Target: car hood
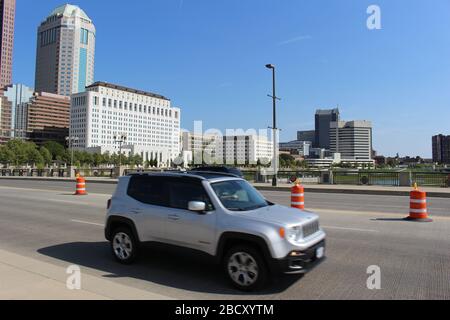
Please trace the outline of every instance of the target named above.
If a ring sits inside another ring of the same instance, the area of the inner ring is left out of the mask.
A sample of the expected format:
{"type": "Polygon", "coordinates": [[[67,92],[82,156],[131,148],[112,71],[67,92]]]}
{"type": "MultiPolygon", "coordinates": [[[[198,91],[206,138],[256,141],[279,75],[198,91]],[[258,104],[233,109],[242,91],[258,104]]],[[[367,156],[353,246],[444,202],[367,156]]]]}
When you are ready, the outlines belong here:
{"type": "Polygon", "coordinates": [[[302,224],[308,221],[312,221],[318,218],[316,214],[309,212],[297,209],[287,207],[279,205],[273,205],[265,207],[243,213],[242,214],[243,216],[272,223],[276,223],[286,225],[297,225],[302,224]]]}

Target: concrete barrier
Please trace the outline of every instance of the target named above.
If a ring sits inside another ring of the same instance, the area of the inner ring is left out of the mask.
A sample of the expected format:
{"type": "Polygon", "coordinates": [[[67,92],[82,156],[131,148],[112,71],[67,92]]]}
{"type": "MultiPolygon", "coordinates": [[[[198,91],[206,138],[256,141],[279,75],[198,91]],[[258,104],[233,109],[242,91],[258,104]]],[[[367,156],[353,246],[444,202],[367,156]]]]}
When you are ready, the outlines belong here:
{"type": "MultiPolygon", "coordinates": [[[[329,187],[326,186],[316,187],[309,185],[305,185],[305,193],[323,193],[346,194],[375,195],[398,196],[410,196],[410,190],[395,190],[393,186],[389,189],[372,189],[371,187],[363,188],[359,187],[349,188],[349,186],[329,187]]],[[[44,181],[65,182],[74,182],[74,179],[66,178],[61,178],[53,177],[55,178],[43,177],[13,177],[5,176],[7,177],[0,176],[0,180],[44,181]]],[[[256,184],[255,188],[262,191],[272,191],[291,192],[292,185],[273,187],[269,185],[260,185],[256,184]]],[[[450,198],[450,189],[442,189],[447,191],[426,190],[428,197],[435,198],[450,198]]],[[[86,182],[90,184],[117,184],[117,179],[91,178],[87,178],[86,182]]]]}

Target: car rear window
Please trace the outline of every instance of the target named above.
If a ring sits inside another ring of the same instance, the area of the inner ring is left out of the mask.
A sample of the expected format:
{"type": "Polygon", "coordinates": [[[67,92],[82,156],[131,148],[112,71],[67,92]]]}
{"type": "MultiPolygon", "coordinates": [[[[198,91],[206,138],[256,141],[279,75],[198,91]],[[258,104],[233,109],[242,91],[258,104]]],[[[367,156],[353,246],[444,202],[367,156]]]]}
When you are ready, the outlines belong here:
{"type": "Polygon", "coordinates": [[[147,204],[163,206],[167,206],[168,204],[167,193],[164,186],[164,182],[161,177],[141,176],[133,176],[130,180],[128,188],[128,195],[136,200],[147,204]]]}

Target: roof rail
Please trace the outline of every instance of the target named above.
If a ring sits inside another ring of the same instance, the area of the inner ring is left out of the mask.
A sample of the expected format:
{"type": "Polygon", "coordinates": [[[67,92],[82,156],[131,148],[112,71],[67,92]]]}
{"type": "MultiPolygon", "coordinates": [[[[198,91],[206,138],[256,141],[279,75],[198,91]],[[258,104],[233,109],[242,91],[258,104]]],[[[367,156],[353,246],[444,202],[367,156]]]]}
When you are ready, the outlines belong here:
{"type": "Polygon", "coordinates": [[[203,173],[204,174],[217,175],[221,176],[236,177],[241,178],[235,174],[222,172],[212,171],[191,170],[186,172],[187,173],[194,173],[200,175],[203,173]]]}

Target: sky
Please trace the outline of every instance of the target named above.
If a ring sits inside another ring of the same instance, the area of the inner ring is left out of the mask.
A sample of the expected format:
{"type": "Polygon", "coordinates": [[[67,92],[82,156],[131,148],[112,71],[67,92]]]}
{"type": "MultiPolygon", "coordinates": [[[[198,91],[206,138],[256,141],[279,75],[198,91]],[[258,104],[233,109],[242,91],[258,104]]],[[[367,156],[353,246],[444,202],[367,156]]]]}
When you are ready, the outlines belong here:
{"type": "MultiPolygon", "coordinates": [[[[278,102],[277,115],[282,141],[296,140],[296,131],[314,129],[315,109],[340,107],[342,120],[369,120],[373,122],[373,147],[380,154],[431,157],[431,136],[439,133],[450,134],[450,0],[438,0],[233,0],[73,0],[71,4],[79,5],[93,21],[97,29],[95,67],[95,80],[109,82],[162,94],[170,98],[173,105],[182,108],[182,128],[192,131],[194,121],[203,120],[203,129],[218,128],[264,129],[272,125],[272,101],[267,95],[272,91],[272,74],[265,66],[268,62],[276,65],[278,102]],[[369,16],[366,9],[374,3],[381,9],[381,30],[368,30],[366,22],[369,16]]],[[[65,3],[57,0],[17,0],[13,77],[14,82],[34,86],[36,39],[37,27],[54,8],[65,3]]]]}

